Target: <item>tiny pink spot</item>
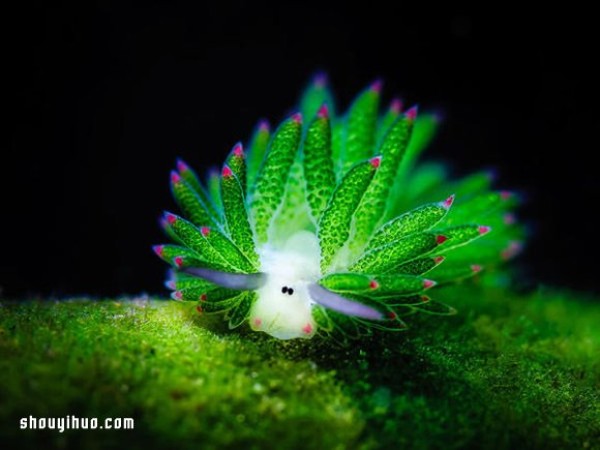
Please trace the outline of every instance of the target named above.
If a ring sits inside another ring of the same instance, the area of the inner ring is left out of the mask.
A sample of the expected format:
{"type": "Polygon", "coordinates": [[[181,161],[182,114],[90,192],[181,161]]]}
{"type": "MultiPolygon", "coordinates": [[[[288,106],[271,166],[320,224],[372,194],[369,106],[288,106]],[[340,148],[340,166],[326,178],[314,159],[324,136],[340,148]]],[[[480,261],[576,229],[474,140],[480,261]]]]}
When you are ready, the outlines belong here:
{"type": "Polygon", "coordinates": [[[438,235],[434,238],[436,239],[436,243],[439,245],[447,241],[449,239],[446,236],[442,235],[438,235]]]}
{"type": "Polygon", "coordinates": [[[177,218],[174,214],[168,213],[167,212],[165,216],[168,223],[168,224],[172,225],[176,222],[177,218]]]}
{"type": "Polygon", "coordinates": [[[443,256],[437,256],[433,258],[435,264],[441,264],[445,259],[445,257],[443,256]]]}
{"type": "Polygon", "coordinates": [[[206,295],[205,293],[200,296],[200,301],[206,301],[207,299],[207,293],[206,295]]]}
{"type": "Polygon", "coordinates": [[[180,291],[176,291],[172,293],[172,295],[173,299],[177,300],[181,300],[182,298],[182,292],[180,291]]]}
{"type": "Polygon", "coordinates": [[[326,86],[327,82],[327,76],[325,73],[321,72],[315,75],[313,79],[313,83],[315,87],[322,88],[326,86]]]}
{"type": "Polygon", "coordinates": [[[210,234],[210,228],[205,226],[202,226],[200,232],[201,230],[201,234],[206,237],[207,236],[210,234]]]}
{"type": "Polygon", "coordinates": [[[395,114],[399,114],[401,111],[403,106],[402,101],[398,98],[394,98],[396,99],[393,99],[390,105],[390,110],[395,114]]]}
{"type": "Polygon", "coordinates": [[[171,181],[173,184],[178,183],[180,182],[181,178],[181,177],[176,171],[172,171],[171,174],[171,181]]]}
{"type": "Polygon", "coordinates": [[[179,268],[180,268],[183,266],[184,260],[182,256],[176,256],[173,260],[175,265],[179,268]]]}
{"type": "Polygon", "coordinates": [[[426,279],[424,280],[423,281],[423,287],[424,289],[428,289],[436,285],[437,284],[435,281],[427,279],[426,279]]]}
{"type": "Polygon", "coordinates": [[[291,118],[295,123],[300,124],[302,123],[302,114],[300,113],[296,113],[292,115],[291,118]]]}
{"type": "Polygon", "coordinates": [[[491,231],[491,227],[489,226],[479,226],[478,229],[479,234],[482,235],[486,234],[491,231]]]}
{"type": "Polygon", "coordinates": [[[442,207],[446,209],[449,209],[452,205],[454,201],[455,197],[454,193],[453,195],[450,196],[442,202],[442,207]]]}
{"type": "Polygon", "coordinates": [[[166,285],[167,288],[172,290],[176,289],[176,282],[172,280],[171,280],[167,282],[166,285]]]}
{"type": "Polygon", "coordinates": [[[177,166],[177,170],[180,172],[184,172],[189,170],[189,166],[183,161],[180,159],[178,159],[176,164],[177,166]]]}
{"type": "Polygon", "coordinates": [[[375,280],[371,280],[369,284],[369,288],[372,289],[377,289],[379,287],[379,283],[375,280]]]}
{"type": "Polygon", "coordinates": [[[470,266],[471,270],[476,273],[480,272],[483,268],[481,265],[475,264],[470,266]]]}
{"type": "Polygon", "coordinates": [[[382,89],[383,83],[381,79],[377,79],[371,84],[370,88],[373,92],[378,93],[380,93],[382,89]]]}
{"type": "Polygon", "coordinates": [[[319,109],[317,113],[317,115],[320,119],[321,118],[325,119],[329,117],[329,112],[328,107],[326,103],[323,103],[319,109]]]}
{"type": "Polygon", "coordinates": [[[254,324],[257,328],[261,326],[262,322],[263,321],[259,318],[255,318],[254,320],[254,324]]]}
{"type": "Polygon", "coordinates": [[[233,150],[233,154],[238,157],[242,157],[244,156],[243,147],[241,143],[237,143],[234,147],[233,150]]]}
{"type": "Polygon", "coordinates": [[[501,191],[500,194],[502,200],[508,200],[513,197],[513,193],[509,191],[505,190],[503,191],[501,191]]]}
{"type": "Polygon", "coordinates": [[[382,157],[381,156],[377,156],[371,159],[370,160],[371,165],[376,169],[380,167],[382,157]]]}
{"type": "Polygon", "coordinates": [[[302,329],[303,332],[308,335],[312,333],[313,329],[312,325],[309,323],[307,323],[302,329]]]}
{"type": "Polygon", "coordinates": [[[418,106],[414,106],[407,110],[405,114],[408,120],[414,121],[416,119],[418,112],[418,106]]]}
{"type": "Polygon", "coordinates": [[[267,132],[270,130],[270,126],[268,121],[264,119],[259,122],[258,129],[261,132],[267,132]]]}
{"type": "Polygon", "coordinates": [[[506,225],[512,225],[516,222],[516,218],[514,214],[510,213],[508,213],[504,215],[503,220],[506,225]]]}
{"type": "Polygon", "coordinates": [[[160,257],[163,257],[164,247],[163,245],[156,245],[153,247],[153,251],[160,257]]]}
{"type": "Polygon", "coordinates": [[[222,176],[225,178],[231,177],[233,174],[232,170],[226,165],[225,165],[222,170],[222,176]]]}
{"type": "Polygon", "coordinates": [[[505,260],[511,259],[515,256],[522,250],[523,246],[522,242],[516,241],[512,241],[501,253],[501,257],[505,260]]]}

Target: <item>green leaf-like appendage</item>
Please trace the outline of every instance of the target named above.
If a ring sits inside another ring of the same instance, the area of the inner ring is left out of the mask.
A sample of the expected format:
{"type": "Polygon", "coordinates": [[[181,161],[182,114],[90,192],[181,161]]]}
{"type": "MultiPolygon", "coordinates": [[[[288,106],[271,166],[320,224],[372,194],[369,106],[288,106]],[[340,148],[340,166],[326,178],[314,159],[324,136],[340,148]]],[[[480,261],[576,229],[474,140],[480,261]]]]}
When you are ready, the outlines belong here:
{"type": "Polygon", "coordinates": [[[350,267],[351,271],[366,273],[380,273],[389,271],[408,261],[421,257],[438,248],[440,241],[440,236],[433,233],[422,233],[415,234],[399,240],[365,252],[359,260],[354,265],[350,267]]]}
{"type": "Polygon", "coordinates": [[[376,157],[358,164],[349,171],[333,193],[327,207],[323,213],[318,225],[318,233],[321,249],[321,269],[324,273],[329,267],[335,255],[342,247],[350,235],[350,229],[355,212],[381,161],[381,157],[376,157]]]}
{"type": "Polygon", "coordinates": [[[171,243],[153,247],[156,254],[171,266],[166,283],[174,300],[196,302],[199,313],[221,313],[232,329],[245,325],[280,339],[309,338],[320,332],[343,344],[379,331],[397,332],[406,329],[413,314],[450,315],[457,312],[451,306],[456,284],[497,283],[502,277],[490,277],[486,274],[499,270],[522,249],[526,234],[513,212],[520,199],[510,191],[491,191],[492,179],[489,172],[480,172],[459,180],[449,180],[447,167],[441,163],[419,163],[419,156],[434,136],[440,122],[438,115],[404,107],[397,98],[380,114],[381,82],[376,82],[359,94],[344,113],[337,113],[325,76],[319,74],[308,86],[297,108],[300,112],[283,121],[272,134],[266,120],[259,123],[245,149],[237,143],[225,159],[221,170],[211,169],[203,185],[197,175],[181,160],[171,175],[172,193],[185,218],[167,212],[160,222],[171,243]]]}
{"type": "Polygon", "coordinates": [[[375,82],[356,99],[351,107],[346,119],[343,133],[342,154],[342,169],[344,173],[357,163],[371,157],[374,153],[375,133],[377,122],[377,113],[379,102],[381,86],[381,82],[375,82]]]}
{"type": "Polygon", "coordinates": [[[243,191],[238,178],[230,167],[225,165],[222,172],[221,183],[221,197],[223,202],[225,218],[230,235],[233,242],[253,266],[258,267],[258,256],[255,250],[255,245],[253,235],[248,218],[243,191]]]}
{"type": "Polygon", "coordinates": [[[249,146],[249,154],[247,162],[247,182],[248,188],[254,186],[255,182],[257,176],[265,156],[269,142],[270,134],[269,124],[265,121],[261,121],[257,126],[249,146]]]}
{"type": "Polygon", "coordinates": [[[300,115],[294,115],[282,124],[275,133],[268,150],[268,157],[264,160],[257,177],[255,187],[251,194],[251,211],[258,242],[265,243],[268,238],[268,230],[274,215],[280,204],[284,194],[287,179],[292,165],[295,159],[299,144],[301,132],[301,119],[300,115]]]}
{"type": "Polygon", "coordinates": [[[300,110],[303,117],[309,122],[316,115],[318,110],[325,104],[333,115],[335,113],[333,96],[327,84],[327,78],[326,74],[318,73],[303,93],[300,104],[300,110]]]}
{"type": "Polygon", "coordinates": [[[306,133],[303,150],[304,176],[306,184],[307,200],[310,207],[312,216],[314,221],[318,222],[335,187],[335,177],[332,157],[331,154],[331,131],[330,122],[327,109],[322,107],[318,115],[311,123],[306,133]]]}
{"type": "Polygon", "coordinates": [[[213,226],[215,223],[212,217],[207,204],[208,199],[203,200],[197,190],[193,189],[189,183],[178,174],[172,171],[171,178],[171,186],[173,195],[177,203],[186,216],[189,217],[192,222],[198,226],[203,225],[209,225],[213,226]]]}
{"type": "Polygon", "coordinates": [[[376,225],[381,221],[386,209],[388,194],[393,183],[398,168],[410,139],[414,118],[416,111],[412,110],[395,121],[384,137],[381,146],[378,151],[383,157],[380,167],[371,184],[366,191],[358,210],[352,249],[359,249],[365,244],[376,225]]]}

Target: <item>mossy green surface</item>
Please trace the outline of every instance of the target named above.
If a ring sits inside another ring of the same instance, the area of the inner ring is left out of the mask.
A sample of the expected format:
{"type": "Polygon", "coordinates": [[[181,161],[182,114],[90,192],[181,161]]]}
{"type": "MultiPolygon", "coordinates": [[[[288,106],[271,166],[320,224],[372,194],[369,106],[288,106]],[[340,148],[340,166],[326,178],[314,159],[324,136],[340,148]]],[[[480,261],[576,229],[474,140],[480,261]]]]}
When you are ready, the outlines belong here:
{"type": "Polygon", "coordinates": [[[160,300],[0,302],[0,439],[2,448],[104,448],[116,445],[131,449],[173,448],[349,449],[392,448],[489,448],[500,449],[525,448],[600,449],[600,303],[595,299],[581,299],[576,294],[542,290],[525,295],[472,287],[467,293],[457,288],[454,305],[460,311],[455,317],[411,316],[409,331],[377,334],[342,347],[327,340],[281,342],[254,331],[229,332],[217,317],[198,316],[192,305],[160,300]],[[19,430],[19,418],[33,417],[134,417],[135,430],[53,431],[19,430]]]}

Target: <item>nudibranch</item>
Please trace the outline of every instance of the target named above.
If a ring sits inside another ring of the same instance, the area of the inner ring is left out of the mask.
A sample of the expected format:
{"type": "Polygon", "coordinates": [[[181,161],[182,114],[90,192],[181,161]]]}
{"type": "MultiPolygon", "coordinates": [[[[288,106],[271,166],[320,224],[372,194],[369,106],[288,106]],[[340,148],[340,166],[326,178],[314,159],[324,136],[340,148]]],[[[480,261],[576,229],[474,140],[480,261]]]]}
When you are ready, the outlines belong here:
{"type": "Polygon", "coordinates": [[[405,109],[398,98],[380,115],[382,83],[378,80],[359,94],[344,114],[336,114],[332,95],[324,75],[317,75],[304,92],[297,112],[285,120],[272,132],[266,120],[259,123],[246,148],[240,142],[233,147],[220,171],[210,171],[203,180],[181,159],[171,173],[171,188],[182,215],[166,212],[160,222],[173,243],[154,246],[155,253],[172,266],[166,284],[175,300],[197,302],[200,313],[222,313],[232,330],[246,322],[252,330],[261,331],[279,339],[309,338],[319,333],[354,337],[375,329],[395,331],[407,328],[404,317],[417,312],[443,315],[455,313],[453,308],[435,299],[450,286],[497,269],[521,250],[524,230],[516,221],[513,211],[519,200],[513,192],[492,190],[489,172],[476,173],[461,180],[449,180],[443,164],[418,162],[419,156],[437,131],[439,120],[435,114],[417,113],[417,107],[405,109]]]}

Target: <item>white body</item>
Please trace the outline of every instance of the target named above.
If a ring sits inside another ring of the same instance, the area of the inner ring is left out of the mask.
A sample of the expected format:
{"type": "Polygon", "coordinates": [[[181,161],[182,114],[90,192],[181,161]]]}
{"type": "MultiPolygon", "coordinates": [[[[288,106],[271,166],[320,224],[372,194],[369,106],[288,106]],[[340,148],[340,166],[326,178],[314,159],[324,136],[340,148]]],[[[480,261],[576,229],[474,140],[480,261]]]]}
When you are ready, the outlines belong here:
{"type": "Polygon", "coordinates": [[[265,332],[279,339],[308,338],[313,336],[316,330],[316,325],[312,316],[313,301],[310,299],[307,288],[309,284],[317,281],[320,277],[320,251],[317,237],[312,233],[305,231],[301,231],[292,236],[281,249],[276,249],[265,246],[259,250],[261,266],[261,272],[267,275],[266,283],[257,291],[258,297],[253,306],[250,313],[250,325],[253,330],[265,332]]]}

